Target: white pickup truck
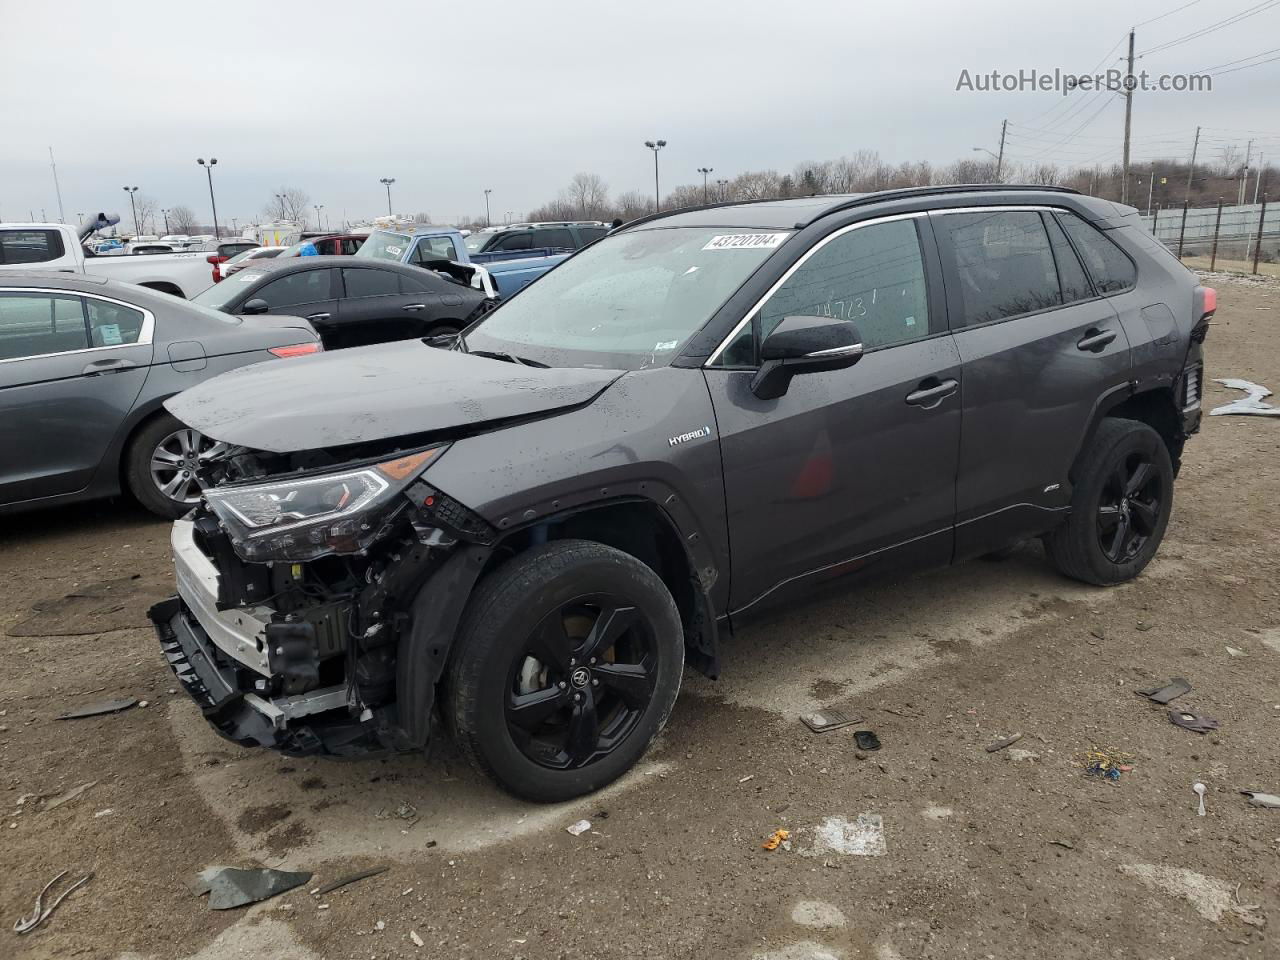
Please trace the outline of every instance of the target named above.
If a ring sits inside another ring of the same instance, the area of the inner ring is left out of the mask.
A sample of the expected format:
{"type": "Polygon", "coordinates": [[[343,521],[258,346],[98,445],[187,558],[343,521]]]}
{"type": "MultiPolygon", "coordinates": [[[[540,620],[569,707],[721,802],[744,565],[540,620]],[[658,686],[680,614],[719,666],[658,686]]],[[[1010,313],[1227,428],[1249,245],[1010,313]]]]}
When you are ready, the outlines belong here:
{"type": "Polygon", "coordinates": [[[108,279],[140,285],[189,299],[213,284],[212,269],[206,253],[197,252],[132,256],[97,256],[85,249],[82,242],[95,231],[117,223],[118,216],[99,214],[79,229],[64,224],[48,223],[0,223],[0,271],[52,271],[100,275],[108,279]]]}

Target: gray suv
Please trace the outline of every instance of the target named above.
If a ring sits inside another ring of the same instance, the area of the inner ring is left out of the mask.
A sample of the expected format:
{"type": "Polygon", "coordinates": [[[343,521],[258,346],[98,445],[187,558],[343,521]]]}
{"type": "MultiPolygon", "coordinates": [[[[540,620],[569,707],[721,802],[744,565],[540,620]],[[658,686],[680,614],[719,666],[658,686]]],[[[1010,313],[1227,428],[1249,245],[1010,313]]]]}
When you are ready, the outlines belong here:
{"type": "Polygon", "coordinates": [[[638,220],[577,254],[466,331],[448,352],[412,341],[227,373],[168,402],[175,416],[228,446],[207,468],[203,502],[173,529],[179,593],[150,611],[166,657],[218,732],[239,743],[338,755],[423,748],[438,717],[473,763],[515,794],[549,802],[600,788],[633,765],[669,717],[685,663],[714,676],[733,631],[764,610],[796,602],[824,585],[956,562],[1038,536],[1063,574],[1098,585],[1134,578],[1153,557],[1167,526],[1183,443],[1199,427],[1203,340],[1216,297],[1143,230],[1133,209],[1059,189],[973,186],[709,206],[638,220]]]}

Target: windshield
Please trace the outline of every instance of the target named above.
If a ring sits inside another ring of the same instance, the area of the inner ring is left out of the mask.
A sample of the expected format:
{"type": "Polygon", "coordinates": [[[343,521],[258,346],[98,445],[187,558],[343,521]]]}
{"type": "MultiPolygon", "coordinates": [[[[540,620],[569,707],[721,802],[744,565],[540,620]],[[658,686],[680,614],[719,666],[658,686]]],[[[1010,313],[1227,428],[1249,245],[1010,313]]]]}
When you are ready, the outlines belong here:
{"type": "Polygon", "coordinates": [[[495,235],[491,233],[474,233],[469,235],[464,238],[464,245],[469,253],[475,253],[480,252],[486,242],[495,235]]]}
{"type": "Polygon", "coordinates": [[[382,259],[400,262],[404,254],[412,245],[412,237],[380,230],[372,232],[353,256],[382,259]]]}
{"type": "Polygon", "coordinates": [[[258,254],[259,248],[250,248],[234,255],[228,260],[228,264],[234,264],[250,258],[256,254],[258,254]]]}
{"type": "Polygon", "coordinates": [[[246,268],[222,281],[213,285],[194,297],[189,302],[193,304],[219,310],[245,290],[245,284],[259,280],[263,275],[261,269],[255,271],[251,268],[246,268]]]}
{"type": "Polygon", "coordinates": [[[729,228],[689,227],[644,230],[611,235],[555,268],[491,314],[467,335],[463,345],[471,351],[497,351],[557,366],[580,366],[634,369],[665,364],[777,247],[791,234],[784,232],[751,232],[729,228]]]}

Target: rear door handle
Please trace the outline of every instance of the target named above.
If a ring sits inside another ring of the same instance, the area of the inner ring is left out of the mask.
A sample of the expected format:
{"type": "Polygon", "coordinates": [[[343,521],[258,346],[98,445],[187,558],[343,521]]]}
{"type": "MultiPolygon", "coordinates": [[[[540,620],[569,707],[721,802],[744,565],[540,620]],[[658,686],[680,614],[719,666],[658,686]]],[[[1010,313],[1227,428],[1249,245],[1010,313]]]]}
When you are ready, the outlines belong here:
{"type": "Polygon", "coordinates": [[[931,409],[937,406],[946,398],[955,393],[958,387],[958,381],[954,379],[940,381],[935,377],[929,377],[920,383],[917,389],[905,397],[907,404],[919,406],[925,409],[931,409]]]}
{"type": "Polygon", "coordinates": [[[319,312],[307,316],[307,320],[326,320],[330,318],[330,314],[326,312],[319,312]]]}
{"type": "Polygon", "coordinates": [[[402,307],[402,310],[407,311],[417,311],[425,309],[426,305],[422,303],[414,303],[402,307]]]}
{"type": "Polygon", "coordinates": [[[136,368],[137,364],[126,359],[110,359],[91,362],[84,367],[81,373],[85,376],[96,376],[113,373],[117,373],[136,368]]]}
{"type": "Polygon", "coordinates": [[[1114,330],[1104,330],[1092,327],[1085,331],[1085,336],[1077,344],[1077,348],[1082,351],[1099,352],[1116,339],[1117,335],[1114,330]]]}

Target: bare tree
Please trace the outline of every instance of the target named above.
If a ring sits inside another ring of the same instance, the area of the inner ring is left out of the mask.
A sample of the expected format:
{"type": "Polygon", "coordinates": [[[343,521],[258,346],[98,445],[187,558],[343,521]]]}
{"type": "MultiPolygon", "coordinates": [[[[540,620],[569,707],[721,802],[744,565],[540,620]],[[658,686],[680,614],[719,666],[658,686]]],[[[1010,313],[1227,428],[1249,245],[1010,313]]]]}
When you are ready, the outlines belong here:
{"type": "Polygon", "coordinates": [[[169,209],[168,213],[169,227],[177,234],[189,234],[197,224],[196,217],[192,209],[184,205],[179,205],[169,209]]]}
{"type": "Polygon", "coordinates": [[[575,215],[584,219],[598,219],[608,212],[608,192],[606,183],[596,174],[581,172],[574,176],[567,187],[562,191],[560,199],[572,206],[576,211],[575,215]]]}
{"type": "Polygon", "coordinates": [[[310,206],[310,196],[302,189],[290,187],[279,187],[264,207],[264,214],[271,219],[288,221],[305,224],[310,206]]]}
{"type": "Polygon", "coordinates": [[[1218,171],[1221,176],[1227,177],[1235,175],[1242,161],[1238,145],[1234,143],[1228,143],[1221,146],[1219,154],[1218,171]]]}
{"type": "Polygon", "coordinates": [[[741,173],[731,183],[729,189],[731,197],[736,200],[747,200],[774,197],[779,195],[780,178],[777,172],[772,170],[741,173]]]}
{"type": "Polygon", "coordinates": [[[703,186],[699,184],[690,184],[676,187],[663,199],[663,210],[670,210],[696,206],[703,204],[703,186]]]}
{"type": "Polygon", "coordinates": [[[646,191],[632,190],[619,195],[616,199],[613,212],[616,216],[627,222],[654,213],[653,196],[646,191]]]}
{"type": "Polygon", "coordinates": [[[432,221],[429,213],[423,211],[415,214],[413,219],[415,223],[427,225],[431,225],[432,221]]]}
{"type": "Polygon", "coordinates": [[[137,232],[143,234],[154,232],[154,220],[158,207],[156,201],[146,194],[136,193],[134,197],[134,203],[136,208],[137,232]]]}

